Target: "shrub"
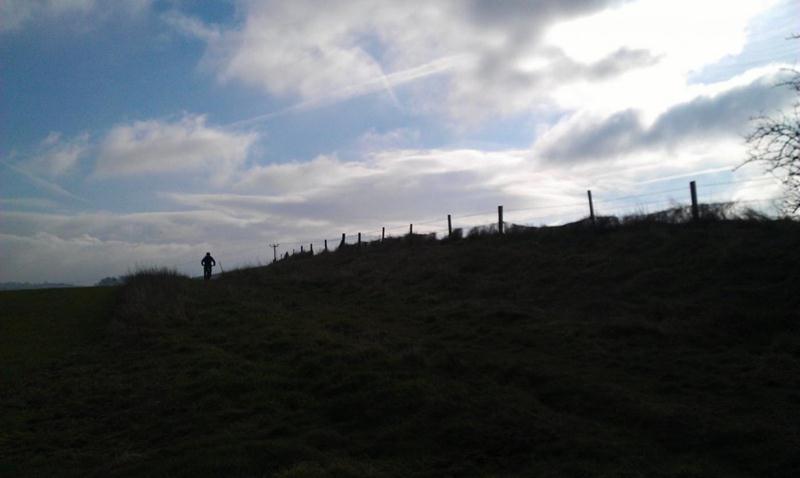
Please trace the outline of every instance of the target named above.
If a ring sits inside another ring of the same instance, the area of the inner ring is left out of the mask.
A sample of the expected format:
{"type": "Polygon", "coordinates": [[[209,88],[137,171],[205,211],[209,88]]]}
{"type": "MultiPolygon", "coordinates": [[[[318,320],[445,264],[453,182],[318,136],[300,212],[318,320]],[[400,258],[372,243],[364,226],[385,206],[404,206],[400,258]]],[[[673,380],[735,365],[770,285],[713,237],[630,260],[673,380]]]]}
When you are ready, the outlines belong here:
{"type": "Polygon", "coordinates": [[[116,318],[118,322],[141,333],[143,329],[157,325],[166,321],[178,322],[187,320],[186,305],[187,291],[191,284],[191,279],[173,269],[161,268],[152,268],[137,271],[122,277],[123,286],[119,299],[118,314],[116,318]]]}

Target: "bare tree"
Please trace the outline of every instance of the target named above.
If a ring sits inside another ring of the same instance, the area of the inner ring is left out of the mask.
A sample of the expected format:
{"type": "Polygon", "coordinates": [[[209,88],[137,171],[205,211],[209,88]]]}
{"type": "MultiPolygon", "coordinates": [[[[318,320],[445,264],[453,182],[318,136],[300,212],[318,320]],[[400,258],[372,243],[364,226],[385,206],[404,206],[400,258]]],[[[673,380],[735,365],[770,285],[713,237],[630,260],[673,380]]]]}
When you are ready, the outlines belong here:
{"type": "MultiPolygon", "coordinates": [[[[765,165],[766,170],[780,179],[785,189],[781,205],[782,212],[792,216],[800,212],[800,98],[795,103],[791,111],[769,116],[761,116],[754,118],[755,128],[746,138],[749,147],[748,157],[743,164],[752,163],[761,163],[765,165]]],[[[794,69],[788,69],[789,78],[778,85],[792,88],[800,96],[800,70],[794,69]]],[[[800,35],[793,35],[790,39],[799,40],[800,35]]]]}

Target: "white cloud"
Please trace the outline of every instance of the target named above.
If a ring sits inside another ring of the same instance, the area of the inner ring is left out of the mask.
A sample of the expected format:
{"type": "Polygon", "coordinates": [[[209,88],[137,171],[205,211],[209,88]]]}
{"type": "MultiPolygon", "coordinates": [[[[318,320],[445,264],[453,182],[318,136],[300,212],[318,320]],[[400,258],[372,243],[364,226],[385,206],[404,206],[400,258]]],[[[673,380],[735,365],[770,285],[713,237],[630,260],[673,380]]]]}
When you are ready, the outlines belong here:
{"type": "Polygon", "coordinates": [[[149,244],[142,242],[102,241],[87,234],[79,237],[65,239],[49,233],[42,232],[32,236],[23,236],[0,233],[0,259],[5,265],[0,274],[0,281],[21,281],[38,282],[44,280],[77,284],[93,284],[102,277],[120,275],[132,272],[139,268],[154,267],[172,267],[178,265],[179,261],[188,262],[189,256],[196,255],[198,265],[202,248],[209,248],[208,244],[149,244]]]}
{"type": "Polygon", "coordinates": [[[239,81],[277,96],[298,98],[304,104],[338,100],[382,90],[394,101],[398,84],[410,84],[402,98],[413,110],[442,113],[459,124],[478,122],[494,116],[534,111],[581,108],[604,114],[637,104],[649,116],[687,98],[686,74],[742,50],[750,20],[771,6],[775,1],[744,0],[732,3],[719,0],[639,1],[596,0],[488,2],[484,1],[396,2],[370,2],[362,0],[337,0],[320,9],[317,1],[301,0],[292,2],[246,1],[241,4],[242,23],[231,26],[215,27],[171,12],[170,21],[184,31],[203,39],[208,45],[205,61],[223,81],[239,81]],[[425,78],[424,86],[410,83],[425,78]]]}
{"type": "MultiPolygon", "coordinates": [[[[742,145],[728,137],[717,137],[705,147],[681,143],[671,152],[647,151],[639,155],[560,164],[541,159],[528,150],[421,149],[376,151],[346,159],[326,155],[310,161],[258,168],[244,173],[244,181],[235,184],[236,191],[216,194],[170,193],[165,196],[183,211],[124,214],[105,212],[73,214],[48,214],[6,211],[1,215],[0,258],[6,266],[0,270],[0,280],[51,280],[89,282],[147,265],[175,266],[185,273],[197,274],[199,257],[208,249],[227,267],[271,259],[267,244],[279,242],[282,252],[313,241],[318,250],[324,238],[335,242],[341,232],[375,234],[386,225],[390,234],[402,234],[412,222],[418,232],[444,230],[446,214],[452,214],[456,228],[493,222],[497,204],[506,206],[506,219],[513,223],[556,223],[578,219],[586,215],[585,189],[594,189],[597,213],[607,214],[634,209],[666,207],[672,199],[687,202],[686,182],[722,174],[726,180],[742,145]],[[623,202],[604,202],[613,197],[675,188],[676,183],[682,190],[623,202]]],[[[773,183],[754,183],[747,188],[705,189],[701,181],[701,200],[764,197],[774,193],[773,183]]],[[[738,171],[740,179],[759,174],[756,167],[738,171]]]]}
{"type": "MultiPolygon", "coordinates": [[[[561,123],[544,131],[529,149],[420,148],[415,130],[369,131],[356,141],[356,151],[332,153],[289,163],[249,165],[257,135],[208,125],[205,116],[188,114],[178,119],[138,121],[113,127],[97,144],[96,177],[193,174],[218,178],[221,193],[198,194],[183,190],[164,193],[160,207],[179,211],[130,214],[105,213],[51,214],[3,212],[0,239],[1,274],[7,280],[72,280],[76,270],[87,282],[143,264],[179,265],[194,272],[200,255],[209,249],[227,265],[272,255],[265,245],[276,240],[291,250],[291,241],[332,239],[342,232],[378,232],[383,225],[404,229],[414,221],[416,231],[443,227],[446,214],[452,213],[457,226],[491,221],[497,205],[504,204],[509,222],[558,222],[585,216],[585,190],[594,189],[597,211],[612,214],[617,206],[654,207],[645,202],[603,203],[611,197],[681,187],[673,197],[686,201],[685,182],[698,177],[732,177],[725,172],[744,159],[741,133],[748,115],[783,104],[787,94],[769,85],[775,65],[712,84],[689,84],[687,74],[741,50],[749,20],[770,3],[753,2],[678,1],[665,6],[651,0],[632,2],[589,0],[390,2],[382,3],[353,0],[325,3],[299,1],[241,1],[239,25],[212,25],[172,12],[164,17],[169,24],[208,43],[204,61],[222,81],[240,82],[277,96],[298,98],[298,109],[381,90],[410,113],[435,112],[461,124],[509,114],[547,111],[561,123]],[[472,211],[486,215],[464,218],[472,211]]],[[[79,159],[88,139],[52,137],[44,143],[38,160],[42,174],[67,174],[79,159]]],[[[718,199],[774,193],[774,185],[720,188],[718,199]]],[[[735,174],[751,178],[758,170],[745,168],[735,174]]],[[[672,194],[655,197],[666,205],[672,194]]]]}
{"type": "Polygon", "coordinates": [[[322,155],[315,158],[310,161],[273,164],[253,167],[244,174],[237,184],[237,189],[247,191],[254,191],[258,190],[267,191],[273,194],[298,194],[304,196],[311,194],[318,190],[340,185],[355,179],[373,176],[376,172],[370,164],[353,161],[341,161],[335,156],[322,155]]]}
{"type": "Polygon", "coordinates": [[[184,115],[181,119],[172,122],[160,120],[137,121],[133,123],[114,126],[101,142],[95,172],[98,177],[103,177],[160,173],[182,173],[187,175],[210,174],[217,181],[227,180],[236,168],[242,165],[258,136],[253,133],[236,133],[206,125],[206,117],[202,115],[184,115]]]}
{"type": "Polygon", "coordinates": [[[62,139],[62,134],[57,132],[51,132],[38,146],[32,157],[23,163],[23,167],[33,173],[45,175],[53,178],[61,176],[74,170],[78,163],[79,159],[85,155],[89,149],[89,136],[87,132],[70,139],[62,139]]]}
{"type": "Polygon", "coordinates": [[[366,151],[370,151],[390,149],[396,149],[414,146],[419,140],[421,135],[419,130],[414,128],[398,128],[383,132],[379,132],[374,128],[372,128],[358,137],[357,144],[366,151]]]}
{"type": "Polygon", "coordinates": [[[637,108],[649,119],[676,103],[685,101],[698,93],[687,81],[689,74],[724,58],[740,53],[745,45],[750,21],[774,5],[776,1],[746,0],[732,2],[721,0],[680,0],[665,2],[658,0],[639,0],[619,7],[555,25],[549,30],[545,40],[547,44],[562,49],[569,57],[581,62],[596,61],[621,48],[639,49],[651,52],[659,61],[648,67],[630,71],[626,74],[607,82],[580,82],[555,89],[552,94],[560,106],[571,109],[579,109],[601,115],[627,108],[637,108]]]}
{"type": "MultiPolygon", "coordinates": [[[[525,71],[531,57],[541,52],[540,37],[549,24],[560,19],[583,15],[620,2],[616,0],[584,0],[493,3],[480,1],[402,2],[370,2],[362,0],[340,0],[326,3],[324,9],[315,1],[302,0],[293,2],[243,2],[243,23],[220,29],[199,24],[197,20],[183,19],[173,12],[166,18],[180,29],[206,41],[208,46],[205,62],[216,70],[220,79],[241,81],[274,95],[296,97],[305,102],[338,100],[376,91],[385,91],[392,97],[395,86],[435,75],[446,75],[439,90],[419,92],[415,101],[424,103],[444,99],[437,107],[449,112],[478,114],[488,106],[490,113],[515,112],[528,107],[546,92],[543,88],[555,80],[543,78],[540,72],[525,71]]],[[[567,74],[580,75],[584,69],[574,67],[571,72],[564,72],[559,81],[568,81],[567,74]]]]}
{"type": "MultiPolygon", "coordinates": [[[[787,88],[775,88],[783,76],[778,67],[750,72],[718,84],[706,85],[702,88],[703,93],[685,102],[673,104],[648,123],[642,110],[624,109],[602,118],[582,111],[568,117],[540,137],[535,146],[535,153],[539,156],[557,161],[592,160],[616,156],[631,156],[645,152],[676,151],[692,144],[710,151],[718,145],[718,138],[727,139],[743,144],[743,137],[750,127],[750,118],[758,114],[769,114],[790,106],[794,98],[793,92],[787,88]]],[[[735,155],[742,159],[742,153],[735,155]]]]}

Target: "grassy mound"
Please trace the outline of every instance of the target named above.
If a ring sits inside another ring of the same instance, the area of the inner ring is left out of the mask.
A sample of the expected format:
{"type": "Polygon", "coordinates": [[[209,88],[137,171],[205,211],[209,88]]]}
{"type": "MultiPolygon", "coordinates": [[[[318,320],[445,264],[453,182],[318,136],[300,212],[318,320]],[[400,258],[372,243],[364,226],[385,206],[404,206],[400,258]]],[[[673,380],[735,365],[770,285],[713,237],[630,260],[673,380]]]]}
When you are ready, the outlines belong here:
{"type": "Polygon", "coordinates": [[[800,225],[790,222],[720,221],[691,225],[644,220],[593,230],[582,226],[524,230],[501,237],[485,234],[442,243],[417,236],[314,256],[299,256],[268,267],[233,271],[212,282],[191,281],[171,273],[143,274],[118,290],[113,315],[97,340],[0,391],[4,419],[0,439],[0,472],[25,475],[360,477],[377,476],[675,476],[784,477],[800,468],[800,336],[797,329],[800,225]]]}

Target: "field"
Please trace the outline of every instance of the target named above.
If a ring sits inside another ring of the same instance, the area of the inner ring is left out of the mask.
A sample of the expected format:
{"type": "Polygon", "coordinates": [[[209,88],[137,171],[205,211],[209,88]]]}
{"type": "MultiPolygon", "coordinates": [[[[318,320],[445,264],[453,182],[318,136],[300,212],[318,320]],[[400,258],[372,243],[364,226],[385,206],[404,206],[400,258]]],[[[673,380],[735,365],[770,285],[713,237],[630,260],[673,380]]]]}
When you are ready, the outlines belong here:
{"type": "Polygon", "coordinates": [[[610,228],[562,227],[437,242],[419,236],[314,256],[296,256],[272,266],[234,271],[206,283],[167,273],[139,274],[122,287],[0,293],[0,476],[440,477],[444,476],[707,477],[791,477],[800,469],[800,223],[787,221],[732,220],[683,225],[643,221],[610,228]]]}

